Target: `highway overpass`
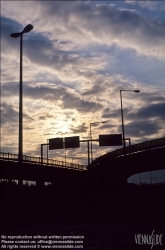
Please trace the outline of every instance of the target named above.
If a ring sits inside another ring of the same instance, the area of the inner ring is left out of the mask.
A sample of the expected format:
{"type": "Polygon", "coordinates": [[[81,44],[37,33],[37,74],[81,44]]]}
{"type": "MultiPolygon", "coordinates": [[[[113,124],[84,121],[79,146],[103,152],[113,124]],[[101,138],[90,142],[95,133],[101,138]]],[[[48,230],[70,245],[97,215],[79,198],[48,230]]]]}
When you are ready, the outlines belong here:
{"type": "Polygon", "coordinates": [[[131,176],[138,173],[157,170],[165,169],[165,138],[156,139],[133,145],[126,147],[125,151],[121,148],[114,151],[108,153],[94,160],[88,167],[86,172],[86,166],[81,165],[77,164],[67,163],[60,161],[48,159],[42,159],[38,157],[23,156],[23,163],[20,165],[18,158],[18,155],[14,155],[9,153],[0,153],[0,178],[3,179],[27,180],[31,181],[35,181],[40,184],[43,184],[43,182],[57,182],[58,179],[69,183],[76,180],[86,181],[98,183],[117,184],[123,184],[127,183],[127,179],[131,176]]]}
{"type": "Polygon", "coordinates": [[[107,181],[115,183],[126,183],[128,178],[133,175],[144,172],[159,170],[165,169],[165,138],[155,139],[156,140],[146,141],[141,143],[126,147],[125,152],[123,148],[117,149],[114,151],[110,152],[95,159],[88,167],[91,173],[92,173],[100,179],[102,175],[102,178],[107,181]]]}

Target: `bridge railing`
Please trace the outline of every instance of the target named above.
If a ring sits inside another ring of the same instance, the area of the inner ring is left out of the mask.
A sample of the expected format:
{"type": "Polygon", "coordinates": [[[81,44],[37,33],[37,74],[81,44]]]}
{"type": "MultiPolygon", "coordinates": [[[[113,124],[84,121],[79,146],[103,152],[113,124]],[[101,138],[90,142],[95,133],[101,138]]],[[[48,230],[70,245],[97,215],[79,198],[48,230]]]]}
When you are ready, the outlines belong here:
{"type": "MultiPolygon", "coordinates": [[[[23,155],[23,162],[26,163],[28,162],[31,163],[50,166],[54,166],[59,167],[73,169],[82,170],[86,170],[86,166],[81,165],[77,164],[70,163],[62,161],[60,161],[52,159],[43,158],[41,162],[41,157],[37,157],[31,156],[23,155]]],[[[18,161],[19,159],[18,154],[14,154],[8,153],[0,152],[0,159],[12,161],[18,161]]]]}
{"type": "MultiPolygon", "coordinates": [[[[135,153],[149,150],[154,149],[161,147],[165,147],[165,137],[157,139],[147,141],[140,143],[128,146],[125,149],[125,154],[127,155],[135,153]]],[[[92,165],[96,164],[96,166],[99,162],[113,158],[120,157],[124,156],[124,149],[122,148],[120,148],[110,152],[107,152],[107,154],[101,156],[95,159],[92,163],[92,165]]]]}
{"type": "Polygon", "coordinates": [[[0,158],[8,159],[12,159],[18,161],[18,155],[17,154],[13,154],[9,153],[0,152],[0,158]]]}
{"type": "Polygon", "coordinates": [[[163,138],[156,139],[148,141],[147,141],[140,143],[132,145],[131,145],[130,149],[130,153],[138,152],[140,151],[144,151],[160,147],[164,147],[165,145],[165,137],[163,138]]]}

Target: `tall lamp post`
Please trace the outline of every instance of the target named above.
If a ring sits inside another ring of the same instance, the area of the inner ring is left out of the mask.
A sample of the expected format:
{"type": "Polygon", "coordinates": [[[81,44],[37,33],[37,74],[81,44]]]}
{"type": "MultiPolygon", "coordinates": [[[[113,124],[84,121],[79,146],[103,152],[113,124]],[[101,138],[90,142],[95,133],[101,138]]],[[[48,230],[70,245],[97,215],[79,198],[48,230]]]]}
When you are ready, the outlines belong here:
{"type": "Polygon", "coordinates": [[[91,126],[95,124],[104,123],[108,122],[106,121],[101,121],[103,122],[98,122],[90,123],[90,132],[91,146],[91,161],[93,161],[92,147],[92,135],[91,126]]]}
{"type": "Polygon", "coordinates": [[[125,142],[125,138],[124,125],[123,112],[122,97],[122,91],[131,91],[137,93],[141,92],[139,91],[141,90],[120,90],[120,94],[121,106],[121,112],[122,124],[122,128],[123,140],[124,154],[125,156],[125,146],[126,148],[125,142]]]}
{"type": "MultiPolygon", "coordinates": [[[[20,37],[20,77],[19,94],[19,144],[18,149],[19,161],[20,165],[22,163],[23,149],[23,136],[22,115],[22,103],[23,105],[22,98],[22,46],[23,34],[25,33],[29,33],[33,28],[34,27],[30,24],[28,24],[24,29],[22,32],[18,33],[12,33],[10,36],[15,39],[20,37]]],[[[21,180],[20,185],[22,182],[21,180]]]]}

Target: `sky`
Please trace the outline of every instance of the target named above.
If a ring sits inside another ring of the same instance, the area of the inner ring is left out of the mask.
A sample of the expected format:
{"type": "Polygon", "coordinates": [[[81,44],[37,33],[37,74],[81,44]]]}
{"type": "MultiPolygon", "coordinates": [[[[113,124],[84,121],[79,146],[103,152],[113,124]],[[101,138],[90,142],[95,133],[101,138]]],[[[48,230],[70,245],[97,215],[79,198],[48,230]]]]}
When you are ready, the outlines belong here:
{"type": "MultiPolygon", "coordinates": [[[[80,136],[80,140],[86,140],[90,138],[90,123],[98,122],[92,125],[92,138],[97,140],[100,134],[122,134],[121,115],[120,90],[132,90],[139,89],[141,93],[127,92],[122,92],[125,137],[130,139],[132,144],[154,139],[165,137],[165,27],[165,1],[1,1],[1,152],[18,153],[19,82],[20,44],[19,39],[11,39],[10,34],[22,31],[27,24],[31,24],[35,27],[31,32],[23,35],[23,154],[27,155],[40,156],[40,145],[47,142],[50,138],[74,136],[80,136]]],[[[66,161],[87,165],[87,144],[82,142],[79,148],[66,150],[66,161]]],[[[99,147],[97,142],[93,142],[93,154],[94,158],[116,149],[116,147],[99,147]]],[[[49,152],[49,157],[59,160],[65,160],[65,150],[53,150],[49,152]]],[[[154,177],[161,181],[165,181],[165,171],[154,172],[154,177]]],[[[44,157],[46,157],[46,150],[44,146],[44,157]]],[[[143,180],[149,180],[147,176],[143,180]]],[[[135,175],[134,179],[139,178],[135,175]]]]}

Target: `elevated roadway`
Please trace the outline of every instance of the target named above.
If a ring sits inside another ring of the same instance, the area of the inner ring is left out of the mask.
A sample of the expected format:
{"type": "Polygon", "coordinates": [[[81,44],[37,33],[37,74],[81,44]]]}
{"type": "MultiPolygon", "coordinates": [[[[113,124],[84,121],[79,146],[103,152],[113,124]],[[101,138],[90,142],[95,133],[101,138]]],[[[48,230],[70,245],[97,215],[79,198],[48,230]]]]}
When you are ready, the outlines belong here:
{"type": "Polygon", "coordinates": [[[104,179],[109,179],[110,182],[117,182],[121,183],[124,182],[126,183],[128,178],[133,175],[144,172],[159,170],[165,169],[165,138],[157,139],[141,143],[126,147],[125,152],[123,148],[117,149],[114,151],[110,152],[95,159],[88,167],[91,173],[92,173],[96,176],[104,176],[104,179]]]}
{"type": "Polygon", "coordinates": [[[40,157],[26,156],[24,154],[22,164],[20,164],[18,159],[18,155],[14,154],[6,153],[2,153],[1,151],[0,156],[0,178],[3,179],[10,179],[21,180],[36,181],[37,183],[50,182],[57,182],[57,179],[61,179],[61,180],[65,181],[65,179],[75,178],[78,176],[80,176],[80,172],[84,172],[85,169],[86,171],[86,167],[82,165],[59,161],[51,159],[47,159],[43,158],[42,161],[40,157]]]}
{"type": "Polygon", "coordinates": [[[98,183],[107,183],[121,184],[127,183],[127,179],[131,176],[135,174],[149,171],[160,170],[165,169],[165,138],[161,138],[129,146],[125,148],[125,151],[121,148],[101,156],[94,160],[88,167],[81,165],[77,164],[67,163],[60,161],[55,160],[29,156],[23,156],[23,163],[19,164],[18,155],[7,153],[0,153],[0,179],[7,179],[24,180],[35,181],[39,183],[48,182],[57,182],[57,179],[70,182],[75,180],[75,178],[80,179],[86,178],[82,181],[86,181],[90,183],[94,182],[98,183]],[[88,169],[90,171],[84,171],[88,169]]]}

